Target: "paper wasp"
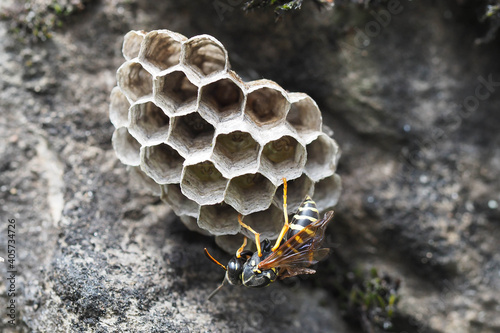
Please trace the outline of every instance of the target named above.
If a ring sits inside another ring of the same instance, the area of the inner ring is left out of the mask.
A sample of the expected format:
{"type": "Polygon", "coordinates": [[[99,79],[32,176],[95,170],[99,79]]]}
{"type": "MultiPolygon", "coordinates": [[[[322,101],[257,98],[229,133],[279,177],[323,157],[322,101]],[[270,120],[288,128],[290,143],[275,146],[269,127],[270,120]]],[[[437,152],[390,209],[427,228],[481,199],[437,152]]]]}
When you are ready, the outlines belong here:
{"type": "Polygon", "coordinates": [[[210,294],[208,300],[214,295],[227,283],[234,285],[242,285],[248,287],[266,287],[277,279],[282,279],[301,274],[315,274],[315,270],[308,267],[325,258],[330,249],[320,247],[323,240],[326,227],[333,216],[333,211],[328,211],[321,220],[314,201],[307,195],[290,222],[288,221],[287,206],[287,182],[283,177],[283,207],[285,223],[274,245],[267,239],[260,241],[260,235],[249,226],[243,223],[241,213],[238,217],[239,224],[254,235],[257,250],[255,253],[244,249],[247,244],[247,237],[245,237],[242,245],[236,252],[235,256],[231,258],[226,267],[213,258],[205,248],[206,256],[227,271],[222,284],[210,294]]]}

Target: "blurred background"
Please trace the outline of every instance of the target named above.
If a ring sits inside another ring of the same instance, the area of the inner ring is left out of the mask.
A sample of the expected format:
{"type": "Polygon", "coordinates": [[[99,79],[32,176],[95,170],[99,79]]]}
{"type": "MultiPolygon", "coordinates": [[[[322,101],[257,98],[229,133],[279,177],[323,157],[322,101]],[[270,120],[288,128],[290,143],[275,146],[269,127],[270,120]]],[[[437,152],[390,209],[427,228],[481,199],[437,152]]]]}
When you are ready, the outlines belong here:
{"type": "MultiPolygon", "coordinates": [[[[297,10],[279,10],[283,2],[251,1],[254,7],[244,11],[247,0],[158,1],[144,0],[3,0],[0,6],[0,256],[7,258],[8,219],[16,219],[15,326],[5,306],[0,308],[0,330],[7,332],[281,332],[500,332],[500,87],[499,2],[463,0],[433,1],[323,1],[304,0],[297,10]],[[151,196],[117,159],[110,142],[113,129],[108,117],[109,95],[116,83],[115,72],[124,60],[121,54],[122,37],[130,30],[170,29],[188,37],[208,33],[224,43],[232,68],[246,81],[264,78],[273,80],[289,91],[305,92],[315,99],[342,152],[337,173],[342,177],[343,191],[325,242],[334,252],[318,266],[316,275],[284,280],[264,289],[224,288],[210,303],[204,299],[222,280],[224,272],[203,256],[204,247],[224,263],[232,256],[218,249],[213,239],[189,231],[157,196],[151,196]]],[[[8,266],[0,263],[0,303],[10,304],[8,266]]]]}

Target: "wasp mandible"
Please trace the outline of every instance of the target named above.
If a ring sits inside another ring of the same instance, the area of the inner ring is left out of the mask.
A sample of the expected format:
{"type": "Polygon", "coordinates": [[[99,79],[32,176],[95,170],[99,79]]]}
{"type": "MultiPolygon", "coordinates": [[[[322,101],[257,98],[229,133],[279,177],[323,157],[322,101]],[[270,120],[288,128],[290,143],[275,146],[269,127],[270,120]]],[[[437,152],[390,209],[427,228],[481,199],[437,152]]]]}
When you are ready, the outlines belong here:
{"type": "Polygon", "coordinates": [[[240,225],[254,235],[257,250],[255,253],[244,249],[247,244],[247,237],[245,236],[242,246],[237,250],[235,256],[231,258],[226,267],[219,262],[209,254],[206,248],[204,249],[206,256],[227,271],[224,279],[220,286],[209,295],[208,299],[212,298],[226,283],[233,285],[242,285],[248,287],[265,287],[278,279],[282,279],[301,274],[315,274],[315,270],[308,267],[325,258],[329,252],[329,248],[321,248],[325,230],[333,215],[333,211],[327,212],[321,220],[315,203],[307,194],[289,223],[288,221],[287,204],[287,182],[283,177],[283,209],[285,223],[274,245],[267,239],[260,241],[260,234],[244,223],[242,215],[237,216],[240,225]]]}

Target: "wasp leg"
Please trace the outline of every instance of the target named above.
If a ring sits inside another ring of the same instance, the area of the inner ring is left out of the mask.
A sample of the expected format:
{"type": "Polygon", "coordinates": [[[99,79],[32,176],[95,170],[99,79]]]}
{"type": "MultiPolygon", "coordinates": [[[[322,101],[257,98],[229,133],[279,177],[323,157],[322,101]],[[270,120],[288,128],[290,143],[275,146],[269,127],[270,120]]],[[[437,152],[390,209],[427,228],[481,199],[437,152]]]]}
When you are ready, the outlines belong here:
{"type": "Polygon", "coordinates": [[[289,228],[288,214],[287,211],[287,183],[286,178],[283,178],[283,203],[284,221],[285,221],[284,225],[276,242],[274,246],[271,250],[273,252],[277,250],[282,240],[289,228]]]}
{"type": "Polygon", "coordinates": [[[239,258],[241,257],[241,253],[242,253],[244,249],[247,244],[247,238],[248,237],[244,236],[244,240],[242,245],[241,246],[237,251],[236,253],[236,257],[239,258]]]}
{"type": "Polygon", "coordinates": [[[243,223],[241,214],[238,215],[238,220],[241,226],[248,230],[252,233],[254,234],[256,246],[257,248],[259,258],[260,256],[261,258],[262,254],[260,243],[260,234],[255,231],[249,226],[243,223]]]}

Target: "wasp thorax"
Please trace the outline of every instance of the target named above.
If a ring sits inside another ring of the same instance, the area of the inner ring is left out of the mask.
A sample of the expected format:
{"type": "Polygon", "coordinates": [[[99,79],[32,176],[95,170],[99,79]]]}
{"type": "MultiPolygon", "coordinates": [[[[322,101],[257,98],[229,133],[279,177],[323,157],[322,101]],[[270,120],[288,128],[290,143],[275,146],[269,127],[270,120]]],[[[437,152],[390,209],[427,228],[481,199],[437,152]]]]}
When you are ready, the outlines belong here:
{"type": "Polygon", "coordinates": [[[264,287],[275,281],[277,277],[276,271],[275,269],[261,270],[258,267],[259,263],[264,260],[266,256],[259,257],[258,253],[256,251],[248,261],[244,264],[243,269],[241,276],[242,284],[247,287],[264,287]]]}
{"type": "MultiPolygon", "coordinates": [[[[161,199],[168,203],[189,229],[216,236],[218,245],[233,254],[236,249],[233,245],[240,227],[237,220],[239,214],[246,216],[247,221],[256,221],[269,239],[275,239],[284,220],[281,206],[282,178],[288,179],[292,196],[288,203],[289,212],[295,210],[306,194],[315,198],[320,212],[337,204],[341,188],[340,177],[335,173],[340,150],[333,139],[322,131],[323,124],[320,110],[312,98],[302,93],[288,92],[276,83],[266,79],[244,82],[230,67],[227,51],[221,43],[211,36],[203,35],[189,38],[168,30],[149,31],[131,31],[125,36],[122,51],[126,61],[117,71],[117,85],[111,93],[110,120],[116,129],[112,141],[117,155],[123,163],[133,167],[138,180],[158,194],[161,187],[161,199]]],[[[252,273],[256,280],[260,273],[252,273]]]]}

